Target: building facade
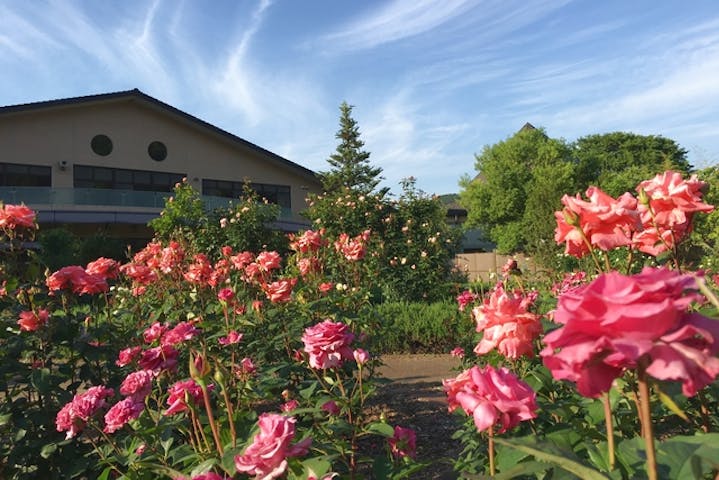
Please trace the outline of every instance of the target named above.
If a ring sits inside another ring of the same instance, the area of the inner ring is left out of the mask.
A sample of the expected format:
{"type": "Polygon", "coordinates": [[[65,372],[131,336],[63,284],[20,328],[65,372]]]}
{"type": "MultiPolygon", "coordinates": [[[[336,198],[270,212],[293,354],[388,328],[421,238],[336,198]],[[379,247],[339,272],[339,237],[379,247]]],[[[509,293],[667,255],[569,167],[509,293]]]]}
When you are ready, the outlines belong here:
{"type": "Polygon", "coordinates": [[[308,192],[320,193],[322,185],[314,172],[136,90],[0,107],[0,200],[6,203],[24,203],[39,211],[39,222],[44,225],[61,224],[91,231],[100,227],[131,237],[149,236],[147,222],[158,215],[175,184],[184,178],[201,193],[208,207],[227,205],[228,200],[239,197],[245,181],[271,202],[280,205],[282,213],[277,226],[289,232],[307,226],[298,213],[305,208],[305,198],[308,192]]]}

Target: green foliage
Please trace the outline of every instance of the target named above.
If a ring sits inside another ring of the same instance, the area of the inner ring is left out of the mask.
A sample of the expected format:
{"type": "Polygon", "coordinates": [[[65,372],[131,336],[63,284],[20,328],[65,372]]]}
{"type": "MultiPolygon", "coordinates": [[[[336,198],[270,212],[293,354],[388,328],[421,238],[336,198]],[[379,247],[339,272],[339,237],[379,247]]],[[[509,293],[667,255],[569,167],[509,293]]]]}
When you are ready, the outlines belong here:
{"type": "Polygon", "coordinates": [[[686,174],[690,172],[691,167],[686,158],[687,151],[670,139],[653,135],[640,135],[624,132],[615,132],[604,134],[594,134],[579,138],[572,146],[573,155],[577,164],[577,184],[582,190],[591,185],[597,186],[615,198],[627,191],[633,192],[637,184],[667,170],[673,170],[686,174]]]}
{"type": "MultiPolygon", "coordinates": [[[[78,254],[78,263],[84,265],[101,257],[109,258],[121,261],[125,260],[127,256],[127,248],[121,240],[103,233],[98,233],[81,239],[78,254]]],[[[66,262],[62,266],[71,264],[75,262],[66,262]]]]}
{"type": "Polygon", "coordinates": [[[456,302],[452,300],[445,300],[432,303],[420,302],[386,302],[376,306],[377,315],[381,319],[381,329],[373,340],[373,348],[379,353],[395,354],[400,353],[428,353],[439,354],[446,353],[458,346],[469,347],[474,337],[472,321],[464,314],[458,311],[456,302]]]}
{"type": "Polygon", "coordinates": [[[172,196],[167,199],[160,216],[150,221],[149,225],[155,232],[155,238],[161,241],[179,240],[194,252],[203,252],[219,257],[222,246],[230,246],[236,251],[245,251],[258,252],[265,249],[285,251],[287,243],[283,234],[272,227],[272,223],[277,220],[280,214],[280,207],[260,197],[247,183],[244,187],[242,198],[229,202],[227,208],[219,208],[210,212],[206,211],[199,193],[186,181],[175,186],[172,196]]]}
{"type": "Polygon", "coordinates": [[[38,242],[40,245],[40,256],[41,262],[51,270],[56,270],[64,266],[77,263],[79,254],[80,242],[76,235],[65,228],[55,228],[49,230],[41,231],[38,235],[38,242]]]}
{"type": "Polygon", "coordinates": [[[546,237],[550,223],[546,220],[559,205],[559,200],[564,192],[574,186],[574,174],[569,147],[564,141],[548,138],[542,129],[523,129],[511,137],[490,147],[486,146],[481,155],[477,155],[475,167],[479,175],[475,178],[464,177],[461,181],[460,201],[468,211],[467,227],[481,227],[495,243],[499,253],[530,252],[544,247],[540,244],[546,237]]]}
{"type": "Polygon", "coordinates": [[[351,115],[353,107],[344,102],[340,106],[340,128],[335,136],[339,141],[336,151],[327,161],[332,166],[331,170],[319,174],[325,192],[333,192],[346,188],[364,195],[373,191],[382,179],[380,175],[383,170],[379,167],[372,167],[369,162],[370,153],[361,149],[365,144],[360,138],[359,126],[351,115]]]}
{"type": "MultiPolygon", "coordinates": [[[[719,210],[715,209],[712,213],[695,216],[694,229],[690,238],[690,243],[694,248],[688,252],[689,258],[695,261],[699,268],[708,269],[714,272],[719,271],[719,210]]],[[[707,183],[708,188],[704,195],[704,201],[710,205],[719,206],[719,167],[708,167],[697,172],[698,178],[707,183]]]]}

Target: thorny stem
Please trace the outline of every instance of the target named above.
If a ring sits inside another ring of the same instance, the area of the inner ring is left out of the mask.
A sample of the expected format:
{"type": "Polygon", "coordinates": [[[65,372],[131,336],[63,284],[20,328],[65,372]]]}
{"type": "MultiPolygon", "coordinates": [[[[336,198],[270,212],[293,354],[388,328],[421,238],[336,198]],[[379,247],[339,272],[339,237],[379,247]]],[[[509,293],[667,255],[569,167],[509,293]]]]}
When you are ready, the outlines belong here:
{"type": "Polygon", "coordinates": [[[219,454],[222,456],[224,452],[215,420],[212,411],[211,404],[207,387],[204,382],[200,382],[200,386],[202,390],[205,407],[215,443],[219,454]]]}

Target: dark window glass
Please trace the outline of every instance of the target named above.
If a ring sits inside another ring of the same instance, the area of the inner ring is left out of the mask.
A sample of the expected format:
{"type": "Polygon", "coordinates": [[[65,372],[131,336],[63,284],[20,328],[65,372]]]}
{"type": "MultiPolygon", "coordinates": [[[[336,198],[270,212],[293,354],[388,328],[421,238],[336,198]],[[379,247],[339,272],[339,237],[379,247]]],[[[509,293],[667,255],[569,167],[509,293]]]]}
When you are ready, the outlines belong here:
{"type": "MultiPolygon", "coordinates": [[[[251,183],[250,186],[257,194],[271,202],[279,205],[284,208],[291,208],[290,186],[281,185],[263,184],[257,183],[251,183]]],[[[238,198],[242,195],[244,182],[235,182],[207,179],[203,179],[202,188],[203,195],[216,196],[231,198],[238,198]]]]}
{"type": "Polygon", "coordinates": [[[163,161],[167,156],[167,148],[164,143],[157,141],[152,141],[148,146],[148,153],[151,158],[156,161],[163,161]]]}
{"type": "Polygon", "coordinates": [[[113,149],[113,145],[111,139],[106,135],[102,134],[98,134],[93,137],[91,141],[91,147],[92,151],[98,155],[103,156],[107,156],[111,153],[113,149]]]}
{"type": "Polygon", "coordinates": [[[9,163],[0,163],[0,186],[37,187],[51,187],[51,167],[30,165],[15,164],[9,163]]]}
{"type": "Polygon", "coordinates": [[[143,191],[170,192],[176,183],[180,182],[185,174],[147,171],[86,166],[74,166],[74,187],[79,188],[93,188],[116,189],[143,191]]]}

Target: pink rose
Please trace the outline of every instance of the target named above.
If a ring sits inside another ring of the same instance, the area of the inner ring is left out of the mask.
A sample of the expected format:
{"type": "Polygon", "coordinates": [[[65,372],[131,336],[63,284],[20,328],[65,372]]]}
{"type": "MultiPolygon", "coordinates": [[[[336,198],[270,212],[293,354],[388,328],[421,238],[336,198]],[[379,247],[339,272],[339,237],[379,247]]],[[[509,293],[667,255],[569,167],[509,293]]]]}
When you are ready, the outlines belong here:
{"type": "Polygon", "coordinates": [[[495,348],[504,356],[511,359],[516,359],[524,355],[533,357],[533,341],[542,332],[542,328],[539,316],[526,310],[532,304],[535,297],[529,295],[525,296],[518,292],[513,293],[505,291],[502,284],[498,284],[489,297],[484,300],[483,304],[472,309],[472,315],[476,322],[476,332],[483,332],[483,337],[473,351],[478,355],[483,355],[495,348]]]}
{"type": "Polygon", "coordinates": [[[115,362],[117,366],[123,367],[129,364],[135,360],[139,355],[142,349],[139,345],[135,347],[131,347],[121,350],[118,355],[118,360],[115,362]]]}
{"type": "Polygon", "coordinates": [[[144,404],[133,397],[129,397],[120,401],[110,408],[105,415],[105,421],[106,427],[102,430],[106,433],[112,433],[121,428],[131,420],[138,418],[144,409],[144,404]]]}
{"type": "Polygon", "coordinates": [[[259,267],[261,271],[267,272],[271,271],[280,267],[281,261],[281,257],[278,252],[273,251],[269,252],[260,252],[255,261],[259,267]]]}
{"type": "Polygon", "coordinates": [[[257,369],[250,357],[245,357],[240,361],[240,365],[236,367],[235,372],[236,376],[241,379],[247,380],[256,374],[257,369]]]}
{"type": "Polygon", "coordinates": [[[410,428],[404,428],[400,426],[395,426],[394,430],[394,434],[388,441],[392,455],[396,458],[401,458],[406,457],[415,458],[416,454],[416,434],[414,430],[410,428]]]}
{"type": "Polygon", "coordinates": [[[40,309],[37,313],[30,311],[24,311],[19,314],[19,319],[17,322],[21,331],[36,331],[47,323],[49,316],[49,312],[45,309],[40,309]]]}
{"type": "Polygon", "coordinates": [[[165,344],[154,348],[143,351],[138,362],[140,367],[145,370],[151,370],[157,374],[158,373],[163,370],[174,370],[177,365],[179,353],[173,346],[165,344]]]}
{"type": "Polygon", "coordinates": [[[274,282],[264,286],[263,289],[268,299],[274,303],[285,303],[290,301],[293,288],[297,281],[296,277],[289,279],[285,279],[274,282]]]}
{"type": "Polygon", "coordinates": [[[235,457],[235,465],[238,472],[246,474],[267,480],[278,478],[284,473],[287,467],[287,458],[305,455],[308,451],[312,440],[308,438],[298,443],[291,445],[295,435],[295,418],[272,413],[263,413],[258,420],[260,432],[254,437],[252,445],[248,446],[243,454],[235,457]]]}
{"type": "Polygon", "coordinates": [[[161,336],[161,345],[175,345],[190,340],[201,332],[190,322],[186,321],[182,321],[166,332],[161,336]]]}
{"type": "Polygon", "coordinates": [[[186,271],[183,275],[186,281],[193,284],[202,285],[208,284],[213,272],[213,268],[211,263],[205,254],[196,254],[193,259],[193,263],[188,266],[186,271]]]}
{"type": "Polygon", "coordinates": [[[116,260],[103,257],[101,257],[96,260],[87,264],[85,269],[86,273],[106,279],[114,279],[118,277],[120,264],[116,260]]]}
{"type": "Polygon", "coordinates": [[[295,251],[301,253],[316,252],[327,243],[322,237],[324,234],[324,230],[316,231],[308,230],[298,237],[292,234],[290,236],[290,248],[295,251]]]}
{"type": "Polygon", "coordinates": [[[230,288],[224,288],[219,291],[217,296],[219,300],[226,303],[232,301],[235,295],[232,289],[230,288]]]}
{"type": "Polygon", "coordinates": [[[31,209],[24,205],[17,205],[5,204],[1,210],[0,208],[0,228],[16,229],[17,227],[32,228],[37,228],[35,221],[36,213],[31,209]]]}
{"type": "Polygon", "coordinates": [[[343,360],[351,360],[353,357],[353,352],[349,345],[353,341],[354,336],[349,330],[348,326],[340,322],[333,322],[328,319],[316,325],[307,328],[302,336],[302,340],[304,344],[304,351],[309,354],[309,363],[312,368],[321,369],[333,368],[341,365],[343,360]]]}
{"type": "Polygon", "coordinates": [[[188,406],[186,402],[186,398],[191,400],[196,406],[202,401],[203,395],[201,387],[192,379],[182,381],[179,381],[168,388],[168,398],[166,402],[169,406],[167,410],[162,414],[166,416],[185,411],[187,410],[188,406]]]}
{"type": "Polygon", "coordinates": [[[460,347],[456,347],[450,351],[450,355],[454,357],[460,358],[464,358],[465,354],[464,348],[460,347]]]}
{"type": "Polygon", "coordinates": [[[363,365],[369,361],[370,357],[369,353],[363,349],[359,348],[354,350],[353,355],[355,360],[358,365],[363,365]]]}
{"type": "Polygon", "coordinates": [[[487,366],[483,369],[475,366],[459,374],[456,378],[443,381],[444,389],[448,397],[449,411],[453,411],[460,406],[469,415],[473,415],[475,425],[478,431],[482,431],[498,425],[499,429],[494,433],[502,433],[516,426],[519,422],[535,418],[537,409],[536,395],[530,386],[520,380],[506,368],[497,369],[491,366],[487,366]]]}
{"type": "Polygon", "coordinates": [[[161,338],[161,336],[168,330],[168,326],[159,322],[155,322],[143,332],[143,338],[146,343],[151,343],[161,338]]]}
{"type": "Polygon", "coordinates": [[[132,396],[137,401],[142,402],[150,393],[152,389],[152,384],[155,374],[149,370],[140,370],[129,374],[122,383],[120,389],[120,393],[125,396],[132,396]]]}
{"type": "Polygon", "coordinates": [[[701,299],[693,277],[665,269],[645,268],[639,275],[627,276],[614,272],[602,275],[589,284],[567,292],[560,297],[553,319],[563,326],[544,336],[545,349],[541,352],[544,363],[556,379],[565,379],[576,382],[579,393],[588,397],[596,397],[610,388],[613,381],[627,369],[635,369],[641,358],[648,362],[647,373],[660,380],[682,380],[684,394],[689,396],[712,381],[719,372],[719,322],[687,311],[691,303],[701,299]]]}
{"type": "Polygon", "coordinates": [[[222,337],[218,339],[219,343],[224,346],[238,343],[243,339],[243,334],[239,333],[235,330],[231,330],[226,337],[222,337]]]}
{"type": "Polygon", "coordinates": [[[57,431],[67,431],[66,439],[69,439],[77,435],[85,426],[88,420],[104,407],[106,403],[105,399],[113,395],[114,391],[103,386],[95,386],[82,393],[75,395],[72,400],[59,411],[56,418],[56,423],[57,431]]]}
{"type": "Polygon", "coordinates": [[[478,299],[478,296],[469,290],[465,290],[459,295],[456,298],[458,304],[458,308],[460,312],[465,310],[466,307],[474,302],[478,299]]]}
{"type": "Polygon", "coordinates": [[[334,285],[332,282],[323,282],[318,286],[318,290],[322,293],[327,293],[333,289],[334,285]]]}
{"type": "Polygon", "coordinates": [[[339,407],[335,401],[331,400],[328,401],[322,404],[321,409],[326,412],[330,415],[338,415],[341,411],[339,407]]]}
{"type": "Polygon", "coordinates": [[[286,402],[280,406],[280,410],[284,412],[290,412],[298,408],[299,406],[299,402],[295,399],[293,399],[286,402]]]}
{"type": "Polygon", "coordinates": [[[589,187],[586,192],[589,201],[584,201],[578,193],[575,198],[565,194],[561,201],[566,207],[561,211],[555,212],[557,226],[555,232],[555,239],[557,243],[566,243],[565,253],[580,258],[589,252],[589,246],[606,251],[622,246],[632,245],[632,233],[641,229],[641,224],[637,207],[637,201],[630,193],[625,193],[616,200],[596,187],[589,187]]]}

